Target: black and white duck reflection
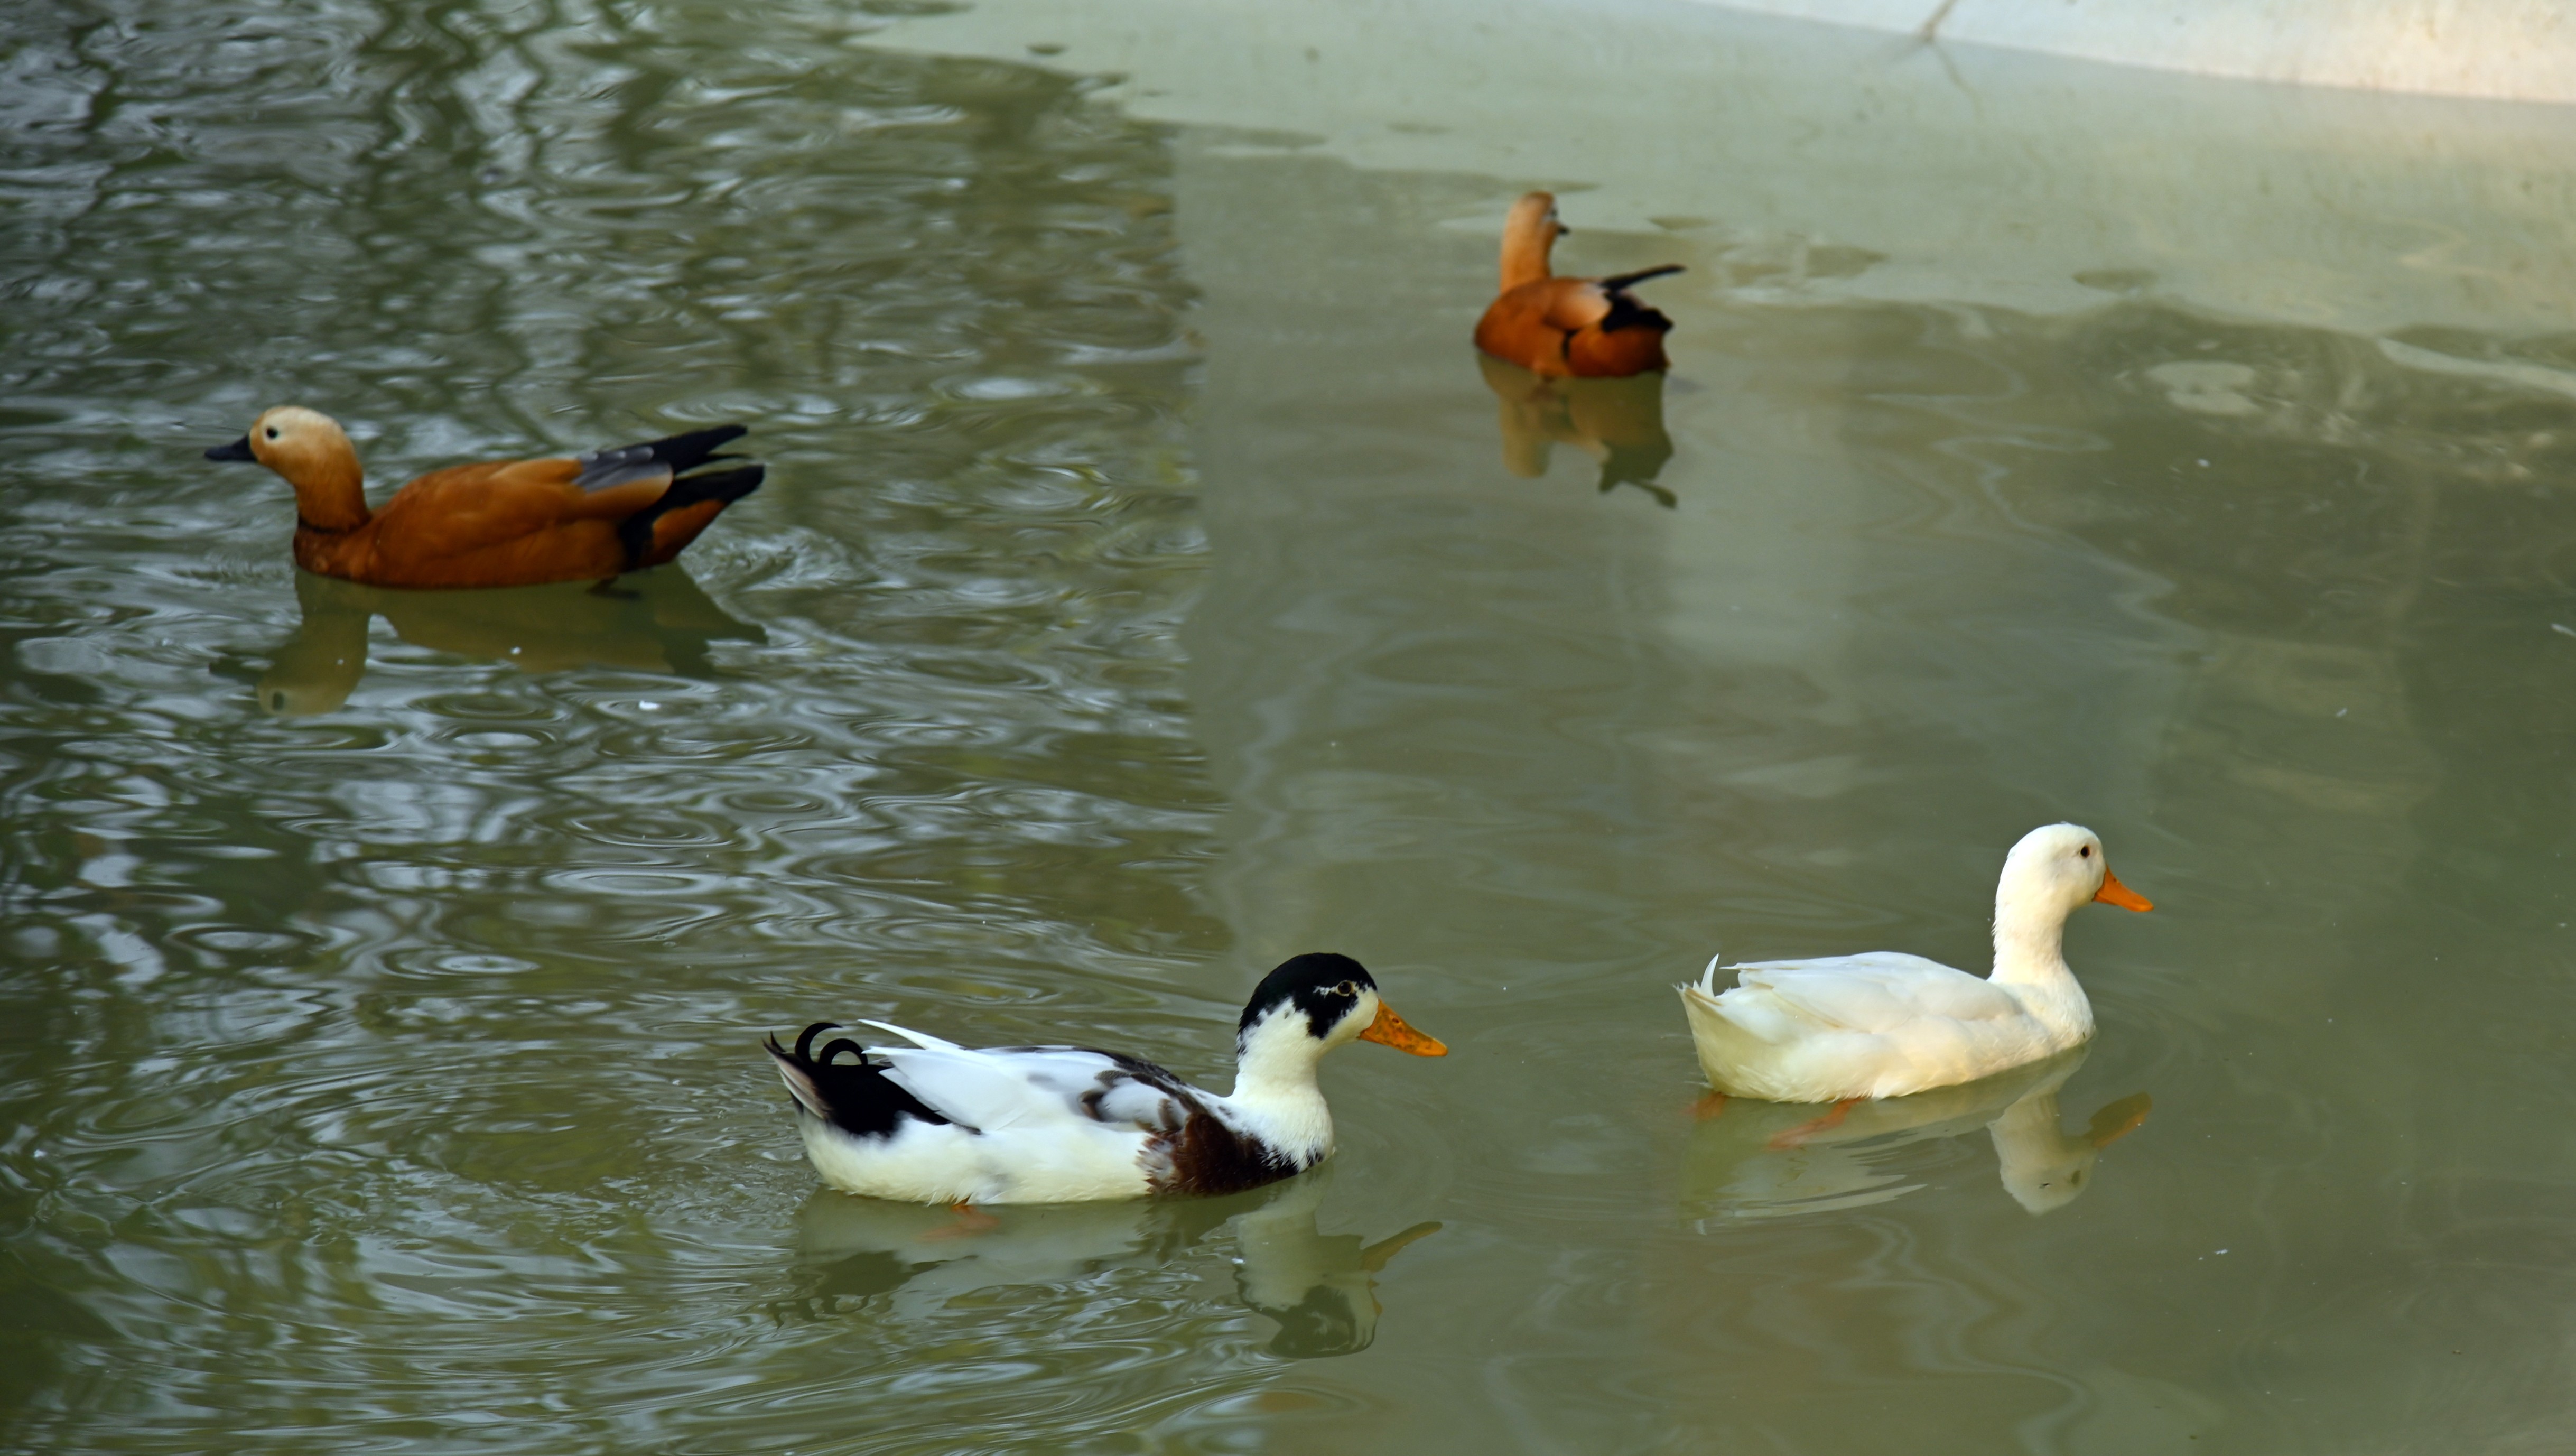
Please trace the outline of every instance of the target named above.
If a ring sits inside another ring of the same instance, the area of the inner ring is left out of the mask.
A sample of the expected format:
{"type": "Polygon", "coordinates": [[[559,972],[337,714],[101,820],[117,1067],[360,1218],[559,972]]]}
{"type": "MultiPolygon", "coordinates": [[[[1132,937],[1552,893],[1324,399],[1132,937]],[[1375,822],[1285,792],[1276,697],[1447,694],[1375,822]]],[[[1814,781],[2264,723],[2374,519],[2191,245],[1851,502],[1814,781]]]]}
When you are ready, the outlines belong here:
{"type": "Polygon", "coordinates": [[[1237,1024],[1235,1087],[1224,1096],[1195,1087],[1160,1066],[1123,1053],[1065,1046],[970,1048],[878,1020],[862,1023],[910,1045],[867,1046],[847,1036],[814,1046],[836,1023],[809,1024],[790,1049],[771,1038],[766,1046],[792,1098],[804,1147],[823,1181],[846,1192],[909,1202],[963,1205],[1068,1202],[1236,1192],[1293,1176],[1331,1155],[1335,1129],[1316,1076],[1323,1056],[1352,1040],[1367,1040],[1418,1056],[1444,1056],[1446,1046],[1409,1026],[1381,997],[1371,972],[1347,955],[1310,952],[1279,964],[1256,986],[1237,1024]]]}
{"type": "Polygon", "coordinates": [[[678,568],[638,574],[608,592],[578,583],[462,590],[384,589],[299,571],[295,580],[302,622],[256,678],[260,711],[273,716],[307,716],[343,707],[366,671],[372,617],[383,615],[398,638],[417,647],[504,662],[534,673],[589,666],[624,667],[691,677],[711,676],[708,645],[721,640],[764,641],[762,629],[731,617],[678,568]]]}
{"type": "Polygon", "coordinates": [[[956,1299],[999,1286],[1073,1287],[1120,1268],[1158,1269],[1184,1258],[1220,1231],[1232,1231],[1235,1294],[1243,1305],[1277,1323],[1267,1348],[1290,1359],[1354,1354],[1372,1345],[1383,1312],[1375,1278],[1403,1248],[1440,1230],[1438,1222],[1421,1222],[1374,1243],[1357,1234],[1323,1234],[1316,1218],[1333,1174],[1328,1165],[1290,1180],[1237,1194],[1199,1199],[1076,1203],[961,1212],[818,1191],[800,1212],[799,1247],[809,1264],[808,1282],[798,1298],[776,1311],[784,1317],[818,1319],[873,1309],[897,1320],[925,1320],[956,1299]]]}
{"type": "Polygon", "coordinates": [[[1477,358],[1485,381],[1498,400],[1504,466],[1518,477],[1539,478],[1548,472],[1555,444],[1567,444],[1590,456],[1599,465],[1598,490],[1606,494],[1623,485],[1635,486],[1669,509],[1677,505],[1675,494],[1655,482],[1675,451],[1663,422],[1664,373],[1650,372],[1623,378],[1550,378],[1480,352],[1477,358]]]}
{"type": "Polygon", "coordinates": [[[1923,1145],[1984,1131],[1989,1135],[2004,1191],[2033,1216],[2059,1210],[2091,1188],[2103,1150],[2145,1123],[2153,1103],[2143,1091],[2109,1102],[2094,1112],[2083,1131],[2070,1134],[2062,1125],[2060,1091],[2089,1053],[2080,1048],[1979,1081],[1903,1097],[1828,1106],[1760,1102],[1711,1094],[1703,1099],[1681,1169],[1683,1215],[1696,1219],[1773,1217],[1861,1207],[1890,1201],[1915,1191],[1939,1157],[1923,1145]]]}

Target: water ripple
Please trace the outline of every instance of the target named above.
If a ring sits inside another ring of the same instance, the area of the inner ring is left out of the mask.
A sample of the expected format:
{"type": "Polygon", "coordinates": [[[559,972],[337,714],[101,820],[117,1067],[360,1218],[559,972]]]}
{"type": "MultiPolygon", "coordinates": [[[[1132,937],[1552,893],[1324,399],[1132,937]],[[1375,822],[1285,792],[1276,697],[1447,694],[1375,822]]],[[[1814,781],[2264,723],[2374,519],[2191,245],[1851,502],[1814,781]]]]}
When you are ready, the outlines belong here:
{"type": "Polygon", "coordinates": [[[797,1279],[784,1231],[810,1183],[756,1042],[813,1015],[892,1014],[947,1025],[983,1006],[1006,1032],[1225,1050],[1234,1008],[1199,989],[1225,935],[1191,893],[1216,808],[1184,716],[1173,633],[1204,556],[1177,431],[1194,387],[1161,140],[1043,72],[872,54],[838,7],[774,6],[752,30],[730,17],[446,8],[414,15],[320,0],[287,26],[109,5],[101,25],[38,8],[0,86],[0,241],[13,285],[0,626],[0,779],[15,1021],[0,1088],[24,1133],[0,1148],[0,1212],[28,1280],[0,1283],[0,1306],[59,1331],[13,1381],[13,1436],[49,1450],[432,1450],[488,1435],[557,1448],[846,1445],[853,1401],[875,1413],[890,1451],[937,1443],[949,1395],[1008,1388],[1079,1441],[1150,1419],[1175,1385],[1258,1377],[1256,1317],[1205,1290],[1224,1258],[974,1298],[912,1327],[783,1330],[762,1316],[797,1279]],[[267,403],[308,401],[348,420],[380,483],[455,457],[581,447],[693,423],[745,418],[773,475],[688,557],[699,590],[652,573],[629,604],[543,589],[473,601],[311,590],[285,563],[292,505],[276,481],[195,458],[267,403]]]}

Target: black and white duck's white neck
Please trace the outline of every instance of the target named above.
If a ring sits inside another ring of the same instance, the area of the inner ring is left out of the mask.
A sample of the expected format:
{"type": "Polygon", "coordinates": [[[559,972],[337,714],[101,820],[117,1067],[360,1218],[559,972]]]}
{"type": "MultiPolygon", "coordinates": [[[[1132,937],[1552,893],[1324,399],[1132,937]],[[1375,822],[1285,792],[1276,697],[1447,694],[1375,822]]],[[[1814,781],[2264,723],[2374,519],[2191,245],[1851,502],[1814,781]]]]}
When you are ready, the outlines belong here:
{"type": "Polygon", "coordinates": [[[1443,1056],[1446,1047],[1409,1026],[1381,1000],[1374,978],[1357,960],[1336,953],[1311,953],[1292,958],[1273,970],[1254,991],[1238,1024],[1236,1081],[1222,1103],[1245,1131],[1304,1170],[1330,1154],[1336,1146],[1331,1118],[1318,1082],[1318,1066],[1327,1052],[1354,1040],[1372,1040],[1418,1055],[1443,1056]]]}
{"type": "Polygon", "coordinates": [[[1335,1132],[1315,1074],[1324,1054],[1351,1040],[1372,1040],[1417,1055],[1444,1056],[1446,1047],[1410,1027],[1382,1001],[1370,972],[1348,956],[1315,952],[1281,963],[1255,989],[1238,1024],[1236,1083],[1227,1097],[1193,1087],[1159,1066],[1123,1054],[1070,1047],[966,1048],[882,1022],[869,1022],[910,1042],[910,1047],[868,1049],[845,1037],[810,1050],[828,1022],[808,1027],[791,1052],[772,1039],[768,1048],[801,1113],[799,1123],[810,1156],[826,1181],[850,1192],[919,1202],[1050,1202],[1241,1190],[1293,1175],[1331,1155],[1335,1132]]]}

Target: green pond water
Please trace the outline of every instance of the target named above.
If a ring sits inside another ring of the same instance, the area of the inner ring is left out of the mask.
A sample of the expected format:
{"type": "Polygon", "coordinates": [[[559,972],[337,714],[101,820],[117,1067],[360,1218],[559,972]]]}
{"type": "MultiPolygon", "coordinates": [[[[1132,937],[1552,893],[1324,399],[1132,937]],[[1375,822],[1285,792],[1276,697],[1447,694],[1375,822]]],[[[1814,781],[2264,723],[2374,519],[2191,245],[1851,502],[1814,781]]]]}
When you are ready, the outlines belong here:
{"type": "Polygon", "coordinates": [[[2555,1452],[2576,1446],[2576,907],[2570,904],[2576,437],[2576,340],[2507,340],[2521,374],[2411,371],[2371,338],[2213,317],[2117,291],[2073,317],[1800,294],[1874,255],[1739,256],[1708,235],[1577,232],[1561,261],[1597,273],[1680,259],[1670,382],[1547,393],[1472,354],[1500,210],[1531,178],[1377,173],[1258,137],[1138,121],[1063,73],[873,49],[874,15],[827,6],[38,4],[0,36],[0,943],[0,1445],[85,1452],[2555,1452]],[[972,1041],[1106,1044],[1223,1085],[1241,997],[1277,959],[1326,947],[1360,956],[1446,1061],[1352,1047],[1326,1065],[1343,1151],[1318,1174],[1235,1200],[995,1211],[995,1226],[818,1191],[759,1040],[811,1020],[881,1016],[972,1041]],[[2088,909],[2068,934],[2101,1033],[2074,1058],[1782,1138],[1817,1109],[1708,1105],[1673,987],[1707,960],[1900,947],[1980,969],[1995,869],[2026,828],[2085,822],[2154,914],[2088,909]],[[383,489],[428,467],[747,420],[769,484],[632,593],[387,594],[295,576],[284,484],[198,455],[284,401],[347,420],[383,489]]]}

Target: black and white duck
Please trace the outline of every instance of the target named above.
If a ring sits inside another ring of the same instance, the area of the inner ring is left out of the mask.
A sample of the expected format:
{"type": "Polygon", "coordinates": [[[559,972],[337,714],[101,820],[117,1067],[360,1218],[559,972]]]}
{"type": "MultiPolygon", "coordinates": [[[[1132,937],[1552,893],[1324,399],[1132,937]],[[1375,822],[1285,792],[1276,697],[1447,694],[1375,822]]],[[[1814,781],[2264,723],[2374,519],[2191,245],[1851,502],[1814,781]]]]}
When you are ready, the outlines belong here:
{"type": "Polygon", "coordinates": [[[1071,1047],[968,1048],[883,1022],[866,1022],[910,1044],[869,1049],[846,1037],[812,1047],[835,1023],[809,1025],[790,1050],[771,1038],[766,1045],[795,1102],[806,1150],[825,1183],[851,1193],[920,1203],[1010,1204],[1229,1193],[1291,1177],[1333,1153],[1334,1129],[1316,1074],[1322,1056],[1351,1040],[1370,1040],[1422,1057],[1446,1055],[1444,1044],[1410,1027],[1382,1001],[1372,975],[1350,956],[1312,952],[1272,969],[1253,992],[1238,1025],[1235,1088],[1223,1096],[1195,1087],[1160,1066],[1120,1053],[1071,1047]]]}

